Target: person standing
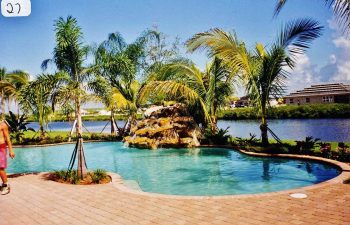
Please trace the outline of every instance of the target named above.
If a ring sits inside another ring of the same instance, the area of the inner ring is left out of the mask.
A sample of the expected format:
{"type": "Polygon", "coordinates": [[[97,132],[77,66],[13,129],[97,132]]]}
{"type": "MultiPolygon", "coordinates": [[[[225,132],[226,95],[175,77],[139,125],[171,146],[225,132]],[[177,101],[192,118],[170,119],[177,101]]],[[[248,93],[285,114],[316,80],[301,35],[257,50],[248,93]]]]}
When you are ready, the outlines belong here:
{"type": "Polygon", "coordinates": [[[2,182],[1,188],[0,189],[1,195],[5,195],[10,193],[10,187],[8,183],[6,171],[7,165],[7,149],[9,149],[9,155],[12,159],[15,157],[14,150],[13,152],[11,141],[9,135],[8,126],[6,122],[1,120],[0,125],[0,175],[2,182]]]}

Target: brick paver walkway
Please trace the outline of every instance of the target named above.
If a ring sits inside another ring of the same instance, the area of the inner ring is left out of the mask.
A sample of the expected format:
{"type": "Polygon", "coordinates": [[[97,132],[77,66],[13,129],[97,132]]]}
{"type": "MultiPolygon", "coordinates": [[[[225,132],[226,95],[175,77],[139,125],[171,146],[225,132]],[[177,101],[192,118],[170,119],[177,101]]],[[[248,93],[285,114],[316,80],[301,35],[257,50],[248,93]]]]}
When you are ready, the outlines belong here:
{"type": "Polygon", "coordinates": [[[186,199],[157,196],[150,196],[124,191],[111,184],[87,186],[77,186],[62,184],[44,180],[41,175],[27,175],[11,179],[12,193],[6,196],[0,196],[0,225],[61,224],[72,224],[76,225],[83,224],[207,224],[339,224],[350,224],[350,184],[331,184],[304,191],[309,196],[305,199],[292,199],[287,192],[278,193],[227,198],[200,198],[186,199]]]}

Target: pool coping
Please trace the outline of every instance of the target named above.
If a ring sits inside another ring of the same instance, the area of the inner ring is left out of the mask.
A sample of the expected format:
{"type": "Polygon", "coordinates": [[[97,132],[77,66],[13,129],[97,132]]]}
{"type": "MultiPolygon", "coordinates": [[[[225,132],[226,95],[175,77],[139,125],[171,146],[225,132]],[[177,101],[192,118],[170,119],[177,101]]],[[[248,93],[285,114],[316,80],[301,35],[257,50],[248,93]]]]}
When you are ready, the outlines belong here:
{"type": "MultiPolygon", "coordinates": [[[[336,184],[343,184],[346,180],[350,179],[350,165],[346,163],[320,157],[314,156],[305,155],[285,154],[277,154],[261,153],[251,152],[240,149],[233,148],[232,146],[222,145],[202,145],[198,147],[211,147],[222,148],[240,152],[246,155],[258,157],[272,157],[285,158],[298,159],[318,161],[336,166],[341,172],[339,175],[329,180],[324,181],[320,183],[298,188],[291,189],[271,192],[251,194],[224,195],[206,196],[180,195],[175,195],[163,194],[151,192],[146,192],[141,190],[137,190],[127,186],[122,176],[116,173],[112,172],[108,172],[112,179],[111,184],[116,188],[121,191],[137,195],[142,195],[146,197],[171,198],[169,199],[230,199],[245,198],[258,197],[279,195],[284,194],[288,195],[294,193],[303,193],[307,194],[313,190],[319,188],[325,187],[336,184]]],[[[48,172],[39,173],[39,174],[44,174],[48,172]]],[[[72,144],[70,143],[63,143],[66,144],[72,144]]],[[[43,147],[40,144],[39,147],[43,147]]],[[[102,141],[96,141],[99,142],[104,142],[102,141]]]]}
{"type": "Polygon", "coordinates": [[[324,181],[320,183],[303,187],[285,190],[264,193],[248,194],[226,195],[209,196],[177,195],[162,194],[158,193],[150,192],[146,192],[141,190],[137,190],[127,186],[124,182],[124,179],[119,174],[110,172],[108,173],[112,178],[112,183],[114,187],[121,191],[122,191],[138,195],[141,195],[149,197],[168,198],[173,199],[236,199],[256,197],[271,196],[284,194],[289,195],[295,193],[304,193],[310,195],[312,190],[336,184],[342,184],[348,179],[350,179],[350,165],[346,163],[320,157],[305,155],[281,154],[276,154],[258,153],[245,151],[241,149],[235,149],[230,146],[225,146],[203,145],[202,147],[215,147],[228,149],[235,150],[247,155],[259,157],[270,157],[287,158],[309,160],[318,161],[336,166],[341,172],[339,175],[329,180],[324,181]]]}

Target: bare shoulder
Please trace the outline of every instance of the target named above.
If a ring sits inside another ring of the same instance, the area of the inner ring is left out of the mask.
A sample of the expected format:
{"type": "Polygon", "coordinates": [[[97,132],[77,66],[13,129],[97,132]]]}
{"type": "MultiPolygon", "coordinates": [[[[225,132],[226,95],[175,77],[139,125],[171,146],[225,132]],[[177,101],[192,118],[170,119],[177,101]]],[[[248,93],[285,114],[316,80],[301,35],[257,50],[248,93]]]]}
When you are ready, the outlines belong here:
{"type": "Polygon", "coordinates": [[[8,127],[6,123],[7,122],[1,121],[0,124],[0,130],[4,130],[8,129],[8,127]]]}

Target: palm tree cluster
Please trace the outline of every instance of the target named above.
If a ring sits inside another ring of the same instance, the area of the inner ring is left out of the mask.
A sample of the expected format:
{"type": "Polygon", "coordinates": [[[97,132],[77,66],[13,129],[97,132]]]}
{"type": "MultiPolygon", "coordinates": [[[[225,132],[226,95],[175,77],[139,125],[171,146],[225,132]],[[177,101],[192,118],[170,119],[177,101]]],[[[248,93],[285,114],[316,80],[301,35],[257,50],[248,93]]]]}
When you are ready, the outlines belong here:
{"type": "Polygon", "coordinates": [[[317,22],[310,19],[302,19],[293,21],[283,26],[275,42],[266,47],[262,44],[258,43],[251,49],[233,33],[227,32],[220,29],[213,29],[206,32],[196,34],[186,42],[187,51],[193,52],[203,49],[207,51],[211,59],[203,71],[191,61],[180,56],[178,52],[178,40],[170,48],[165,42],[165,35],[157,30],[147,30],[132,43],[127,43],[122,36],[117,32],[109,34],[106,40],[99,44],[91,46],[85,45],[83,39],[83,33],[75,18],[70,17],[55,20],[55,45],[52,57],[43,61],[42,68],[44,72],[31,81],[29,75],[22,71],[7,72],[4,68],[0,70],[1,107],[4,115],[6,101],[15,100],[23,111],[30,112],[39,123],[40,139],[45,139],[45,129],[55,108],[68,109],[74,108],[76,124],[76,136],[82,136],[82,104],[87,101],[96,100],[103,103],[111,112],[111,133],[115,135],[127,135],[131,125],[136,123],[137,110],[145,105],[158,104],[163,101],[175,101],[185,104],[196,121],[204,128],[214,133],[218,132],[217,125],[217,113],[234,93],[237,86],[244,86],[253,105],[257,108],[261,118],[261,123],[260,127],[263,144],[268,145],[268,134],[267,113],[269,106],[269,100],[273,97],[281,97],[284,93],[286,86],[285,82],[289,75],[289,71],[295,67],[297,57],[305,52],[312,41],[321,35],[322,28],[317,22]],[[128,113],[128,120],[123,127],[118,127],[115,118],[115,113],[121,110],[128,113]],[[54,68],[52,73],[48,73],[51,64],[54,68]]]}
{"type": "Polygon", "coordinates": [[[247,48],[245,43],[239,40],[235,34],[218,29],[213,29],[207,32],[197,34],[187,42],[188,47],[191,52],[201,49],[206,49],[210,55],[217,57],[235,74],[239,76],[253,105],[258,109],[261,117],[261,137],[263,145],[268,145],[268,136],[267,113],[270,98],[283,97],[286,86],[285,82],[289,74],[288,69],[293,69],[295,66],[295,61],[298,55],[303,54],[313,40],[321,35],[322,28],[317,22],[310,19],[299,19],[291,22],[285,25],[274,43],[272,43],[268,49],[258,42],[253,50],[247,48]]]}

